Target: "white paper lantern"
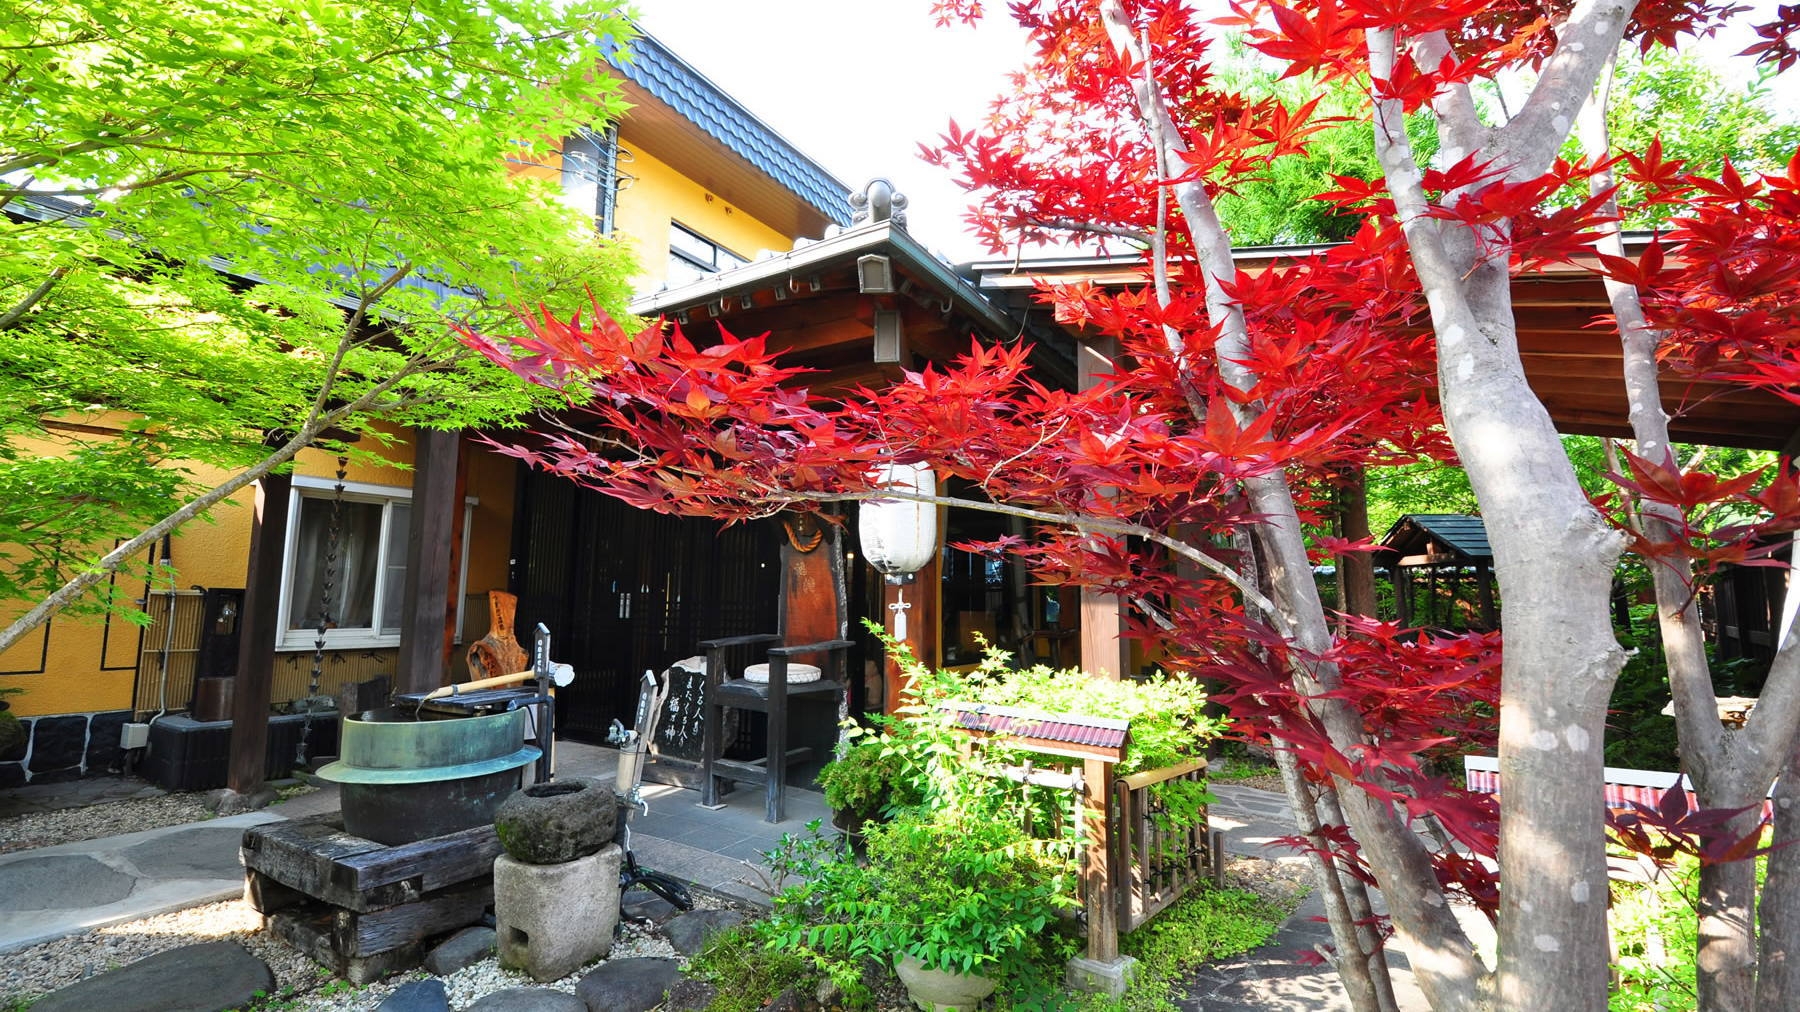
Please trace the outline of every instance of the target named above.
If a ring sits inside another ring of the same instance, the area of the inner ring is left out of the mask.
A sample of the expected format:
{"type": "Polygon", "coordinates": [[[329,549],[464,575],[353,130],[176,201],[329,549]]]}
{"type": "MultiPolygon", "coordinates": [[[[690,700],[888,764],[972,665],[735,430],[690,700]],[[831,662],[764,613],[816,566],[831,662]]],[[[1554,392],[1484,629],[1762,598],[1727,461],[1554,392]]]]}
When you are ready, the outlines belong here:
{"type": "MultiPolygon", "coordinates": [[[[910,582],[911,575],[929,563],[937,550],[937,507],[933,504],[908,500],[891,499],[860,502],[858,514],[860,544],[864,557],[892,583],[910,582]]],[[[927,464],[889,464],[878,467],[875,476],[877,486],[925,496],[936,495],[936,475],[927,464]]]]}

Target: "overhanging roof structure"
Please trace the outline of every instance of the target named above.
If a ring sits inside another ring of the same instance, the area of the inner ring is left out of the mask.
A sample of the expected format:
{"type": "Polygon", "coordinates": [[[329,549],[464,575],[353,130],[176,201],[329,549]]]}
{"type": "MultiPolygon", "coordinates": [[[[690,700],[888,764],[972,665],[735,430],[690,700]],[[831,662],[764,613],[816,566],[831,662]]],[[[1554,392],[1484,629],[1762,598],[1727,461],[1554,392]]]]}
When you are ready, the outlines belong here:
{"type": "MultiPolygon", "coordinates": [[[[1517,278],[1512,288],[1521,357],[1528,381],[1562,433],[1627,438],[1631,437],[1620,344],[1595,258],[1568,265],[1557,265],[1517,278]]],[[[1800,407],[1768,392],[1724,383],[1691,380],[1664,366],[1661,388],[1672,437],[1681,443],[1792,451],[1800,437],[1800,407]]],[[[986,292],[1014,312],[1048,320],[1048,311],[1032,301],[1037,285],[1084,282],[1116,288],[1144,284],[1141,258],[1133,257],[1073,257],[977,262],[965,268],[986,292]]],[[[1232,253],[1240,269],[1253,274],[1285,260],[1324,250],[1329,246],[1245,247],[1232,253]]],[[[1647,237],[1627,236],[1627,254],[1635,254],[1647,237]]]]}
{"type": "Polygon", "coordinates": [[[1376,557],[1385,565],[1474,565],[1478,563],[1491,563],[1493,555],[1483,520],[1478,516],[1463,514],[1407,514],[1399,518],[1383,539],[1376,557]]]}
{"type": "Polygon", "coordinates": [[[769,332],[772,348],[784,350],[783,363],[821,370],[813,385],[826,388],[898,378],[894,370],[920,359],[943,362],[968,351],[972,335],[987,340],[1032,340],[1034,377],[1050,387],[1074,382],[1074,340],[1058,329],[1025,334],[1018,318],[1001,307],[968,278],[930,252],[895,221],[881,219],[689,284],[640,297],[629,306],[634,314],[672,318],[694,339],[709,339],[715,324],[742,338],[769,332]],[[876,312],[899,312],[906,354],[901,363],[883,366],[872,359],[876,312]],[[891,292],[870,292],[862,285],[861,264],[867,257],[883,260],[892,274],[891,292]]]}

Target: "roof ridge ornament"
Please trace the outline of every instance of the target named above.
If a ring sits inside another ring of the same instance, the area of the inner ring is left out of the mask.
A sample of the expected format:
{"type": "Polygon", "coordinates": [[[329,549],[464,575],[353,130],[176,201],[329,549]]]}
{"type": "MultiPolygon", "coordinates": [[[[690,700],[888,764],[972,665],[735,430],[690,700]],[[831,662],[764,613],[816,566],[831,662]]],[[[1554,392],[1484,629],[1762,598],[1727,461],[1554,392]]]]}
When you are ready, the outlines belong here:
{"type": "Polygon", "coordinates": [[[874,222],[890,221],[901,228],[906,228],[906,216],[907,198],[896,190],[891,182],[885,178],[878,177],[871,180],[862,190],[848,195],[848,202],[852,209],[852,228],[874,222]]]}

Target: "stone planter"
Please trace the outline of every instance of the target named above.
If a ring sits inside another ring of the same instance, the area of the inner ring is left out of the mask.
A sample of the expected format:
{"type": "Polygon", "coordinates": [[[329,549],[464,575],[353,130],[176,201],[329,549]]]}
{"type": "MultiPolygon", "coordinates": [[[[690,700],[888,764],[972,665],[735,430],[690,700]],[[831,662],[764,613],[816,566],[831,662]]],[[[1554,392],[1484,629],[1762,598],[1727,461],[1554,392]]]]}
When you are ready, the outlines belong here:
{"type": "Polygon", "coordinates": [[[971,1012],[996,989],[996,981],[979,975],[927,969],[921,961],[909,955],[902,955],[895,961],[895,970],[916,1006],[925,1012],[971,1012]]]}

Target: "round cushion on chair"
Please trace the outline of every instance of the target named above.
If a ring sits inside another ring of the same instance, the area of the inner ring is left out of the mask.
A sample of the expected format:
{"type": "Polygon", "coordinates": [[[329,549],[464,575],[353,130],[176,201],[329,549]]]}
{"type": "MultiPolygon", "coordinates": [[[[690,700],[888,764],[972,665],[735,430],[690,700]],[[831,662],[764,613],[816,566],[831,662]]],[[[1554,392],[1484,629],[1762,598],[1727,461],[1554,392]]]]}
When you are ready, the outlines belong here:
{"type": "MultiPolygon", "coordinates": [[[[822,668],[807,664],[790,662],[787,667],[787,680],[789,684],[794,684],[818,681],[822,676],[822,668]]],[[[768,683],[770,679],[769,664],[759,663],[748,666],[744,673],[745,680],[754,683],[768,683]]]]}

